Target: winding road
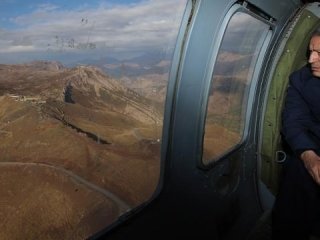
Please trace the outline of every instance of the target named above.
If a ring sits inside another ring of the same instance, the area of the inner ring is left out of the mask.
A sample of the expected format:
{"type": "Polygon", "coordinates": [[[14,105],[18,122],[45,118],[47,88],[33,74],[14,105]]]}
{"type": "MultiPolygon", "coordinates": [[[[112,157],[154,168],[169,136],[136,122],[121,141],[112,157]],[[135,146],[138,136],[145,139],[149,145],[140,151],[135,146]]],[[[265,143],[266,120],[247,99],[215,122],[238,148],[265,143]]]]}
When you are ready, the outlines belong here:
{"type": "Polygon", "coordinates": [[[131,208],[129,205],[113,193],[94,184],[81,177],[70,171],[58,166],[54,166],[49,164],[43,163],[32,163],[12,162],[0,162],[0,167],[3,166],[33,166],[50,168],[58,171],[70,177],[77,182],[83,184],[89,188],[100,193],[104,195],[116,204],[119,208],[119,216],[126,212],[128,212],[131,208]]]}

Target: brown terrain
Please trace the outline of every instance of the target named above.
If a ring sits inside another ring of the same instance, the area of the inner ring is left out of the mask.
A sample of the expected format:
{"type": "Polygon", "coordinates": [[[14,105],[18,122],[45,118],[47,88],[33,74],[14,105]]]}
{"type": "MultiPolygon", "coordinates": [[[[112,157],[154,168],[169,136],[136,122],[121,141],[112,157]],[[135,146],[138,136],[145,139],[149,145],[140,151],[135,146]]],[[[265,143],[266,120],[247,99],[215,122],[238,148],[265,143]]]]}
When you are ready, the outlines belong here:
{"type": "Polygon", "coordinates": [[[142,95],[157,102],[161,105],[165,100],[166,93],[167,89],[168,77],[168,73],[158,74],[153,73],[155,74],[145,74],[133,80],[129,78],[126,77],[121,80],[124,82],[124,85],[129,87],[129,88],[142,95]]]}
{"type": "Polygon", "coordinates": [[[246,94],[247,81],[250,70],[251,55],[244,55],[236,53],[226,52],[221,52],[218,57],[218,61],[215,67],[214,72],[207,109],[204,141],[203,160],[205,163],[213,159],[218,157],[240,142],[242,135],[243,124],[242,119],[244,113],[243,110],[243,102],[244,94],[246,94]]]}
{"type": "Polygon", "coordinates": [[[56,62],[34,62],[29,64],[17,65],[0,65],[0,205],[0,239],[28,239],[83,239],[107,226],[114,221],[124,212],[148,200],[154,191],[158,181],[159,173],[160,145],[162,117],[162,106],[126,87],[96,68],[85,66],[69,69],[56,62]]]}

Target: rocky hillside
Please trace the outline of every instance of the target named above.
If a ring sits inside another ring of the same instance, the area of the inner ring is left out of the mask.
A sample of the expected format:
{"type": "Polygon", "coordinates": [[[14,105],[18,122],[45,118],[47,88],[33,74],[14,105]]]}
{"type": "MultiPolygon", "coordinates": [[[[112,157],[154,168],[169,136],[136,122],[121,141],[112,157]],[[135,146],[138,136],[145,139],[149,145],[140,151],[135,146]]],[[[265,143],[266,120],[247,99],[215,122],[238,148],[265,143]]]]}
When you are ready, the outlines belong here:
{"type": "Polygon", "coordinates": [[[26,163],[39,162],[57,166],[67,169],[95,184],[114,193],[132,206],[144,201],[153,193],[159,174],[160,143],[162,123],[161,108],[151,100],[124,86],[95,67],[83,66],[72,68],[66,68],[56,62],[34,62],[29,64],[17,65],[0,65],[0,162],[17,162],[26,163]]]}
{"type": "Polygon", "coordinates": [[[57,62],[34,62],[29,64],[19,65],[0,65],[0,95],[9,94],[25,97],[35,97],[45,101],[52,100],[67,103],[75,103],[85,107],[100,109],[111,109],[120,114],[148,124],[161,121],[161,116],[160,109],[157,104],[152,104],[149,100],[130,89],[124,86],[114,79],[108,76],[97,68],[88,66],[82,66],[75,68],[67,69],[57,62]]]}

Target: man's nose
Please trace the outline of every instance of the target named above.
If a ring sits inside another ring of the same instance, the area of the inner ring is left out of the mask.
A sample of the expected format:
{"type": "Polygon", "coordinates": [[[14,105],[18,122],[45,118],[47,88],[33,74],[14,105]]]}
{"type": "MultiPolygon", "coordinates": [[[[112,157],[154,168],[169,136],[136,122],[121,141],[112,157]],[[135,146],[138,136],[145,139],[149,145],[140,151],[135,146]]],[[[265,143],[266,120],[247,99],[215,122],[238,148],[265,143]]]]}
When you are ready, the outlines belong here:
{"type": "Polygon", "coordinates": [[[310,53],[309,60],[308,59],[309,63],[311,63],[315,62],[319,60],[319,56],[318,52],[315,51],[311,51],[310,53]]]}

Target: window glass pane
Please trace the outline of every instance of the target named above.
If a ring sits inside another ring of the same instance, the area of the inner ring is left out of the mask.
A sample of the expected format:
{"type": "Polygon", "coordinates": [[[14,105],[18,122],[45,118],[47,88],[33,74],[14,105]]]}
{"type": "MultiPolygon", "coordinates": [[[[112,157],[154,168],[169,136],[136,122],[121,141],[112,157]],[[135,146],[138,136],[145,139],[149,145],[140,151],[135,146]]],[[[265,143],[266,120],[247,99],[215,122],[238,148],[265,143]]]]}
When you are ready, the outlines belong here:
{"type": "Polygon", "coordinates": [[[206,165],[228,151],[240,142],[243,136],[249,90],[252,79],[252,75],[259,52],[260,51],[269,26],[265,24],[252,16],[242,12],[236,12],[229,21],[219,50],[212,77],[206,116],[204,141],[203,150],[203,161],[206,165]]]}
{"type": "Polygon", "coordinates": [[[125,212],[148,200],[154,192],[159,180],[160,151],[164,103],[172,54],[184,9],[187,1],[175,0],[132,0],[120,1],[74,0],[22,1],[0,1],[0,187],[1,191],[0,198],[0,239],[84,239],[109,225],[125,212]]]}

